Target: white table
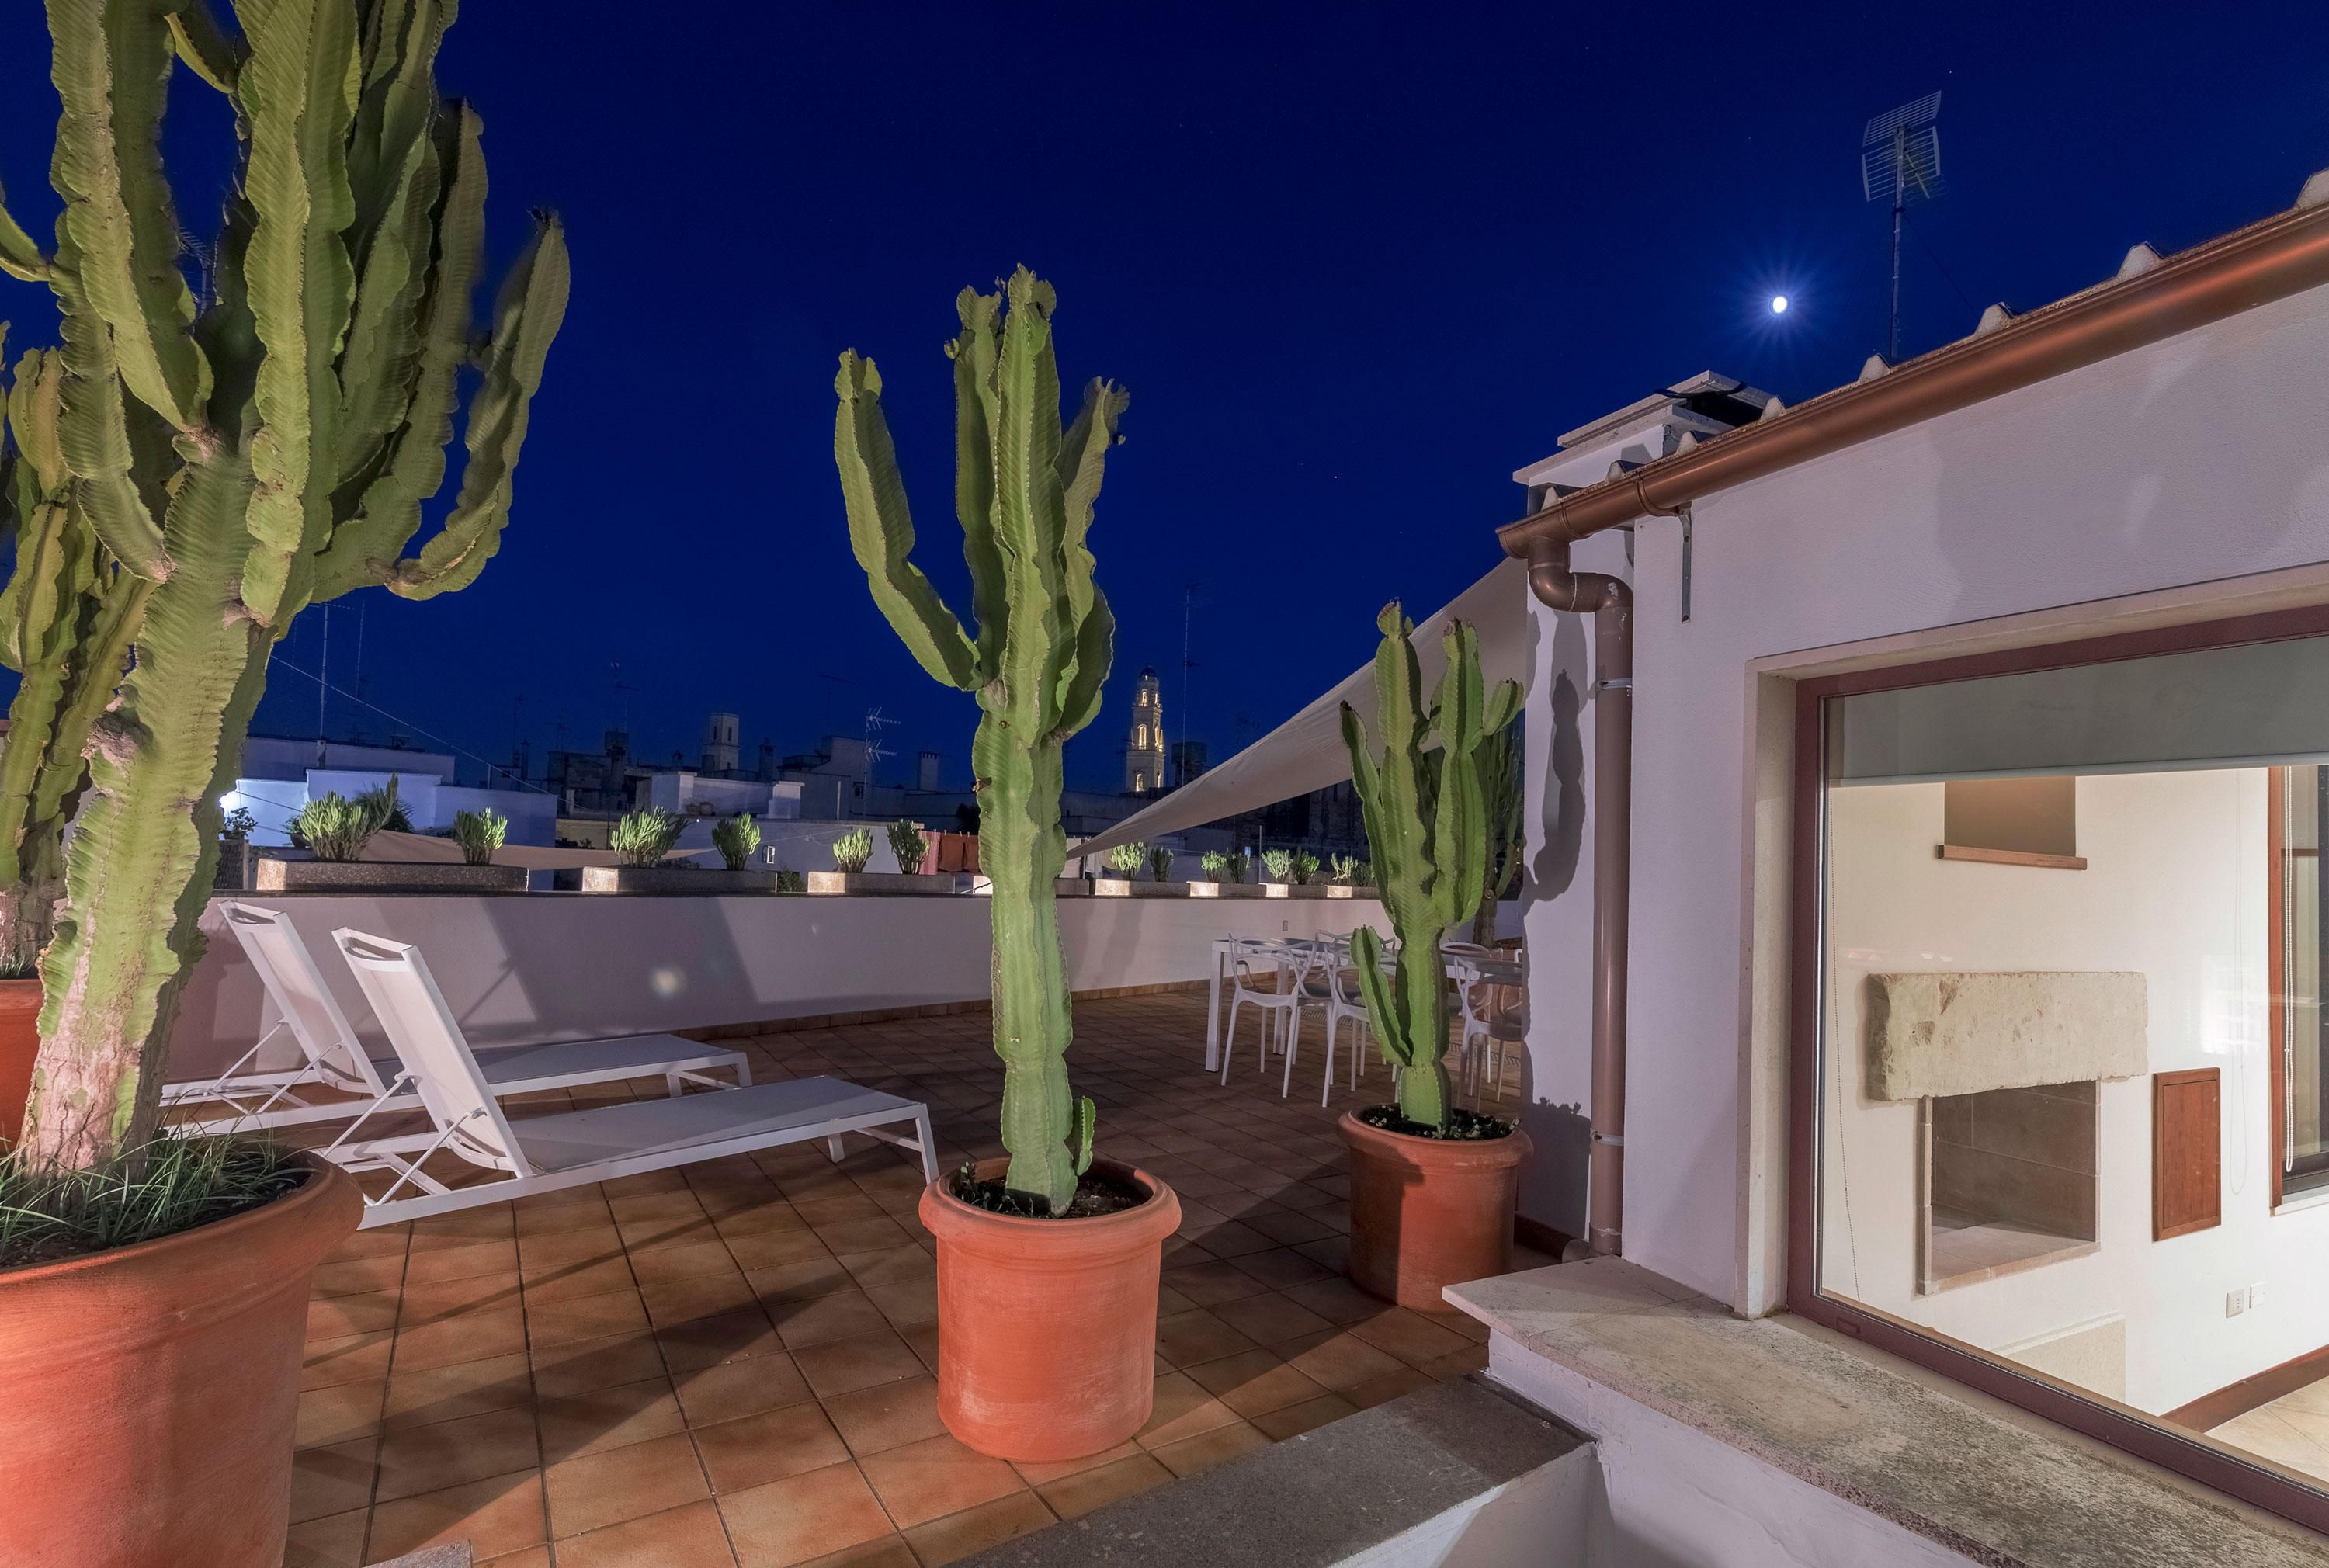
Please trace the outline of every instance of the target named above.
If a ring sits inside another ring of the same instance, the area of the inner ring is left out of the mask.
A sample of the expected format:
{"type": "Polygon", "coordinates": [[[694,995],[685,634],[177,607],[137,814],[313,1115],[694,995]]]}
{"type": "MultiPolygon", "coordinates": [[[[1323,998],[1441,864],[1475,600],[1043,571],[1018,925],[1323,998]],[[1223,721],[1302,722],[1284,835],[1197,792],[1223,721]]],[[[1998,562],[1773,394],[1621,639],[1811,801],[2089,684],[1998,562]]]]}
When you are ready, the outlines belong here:
{"type": "MultiPolygon", "coordinates": [[[[1219,936],[1212,941],[1213,969],[1209,982],[1204,1069],[1209,1075],[1220,1072],[1221,1014],[1219,995],[1232,952],[1241,944],[1264,952],[1289,945],[1279,939],[1244,939],[1219,936]]],[[[1474,959],[1443,954],[1445,973],[1462,986],[1487,982],[1517,986],[1523,983],[1522,970],[1515,964],[1481,962],[1474,959]]]]}

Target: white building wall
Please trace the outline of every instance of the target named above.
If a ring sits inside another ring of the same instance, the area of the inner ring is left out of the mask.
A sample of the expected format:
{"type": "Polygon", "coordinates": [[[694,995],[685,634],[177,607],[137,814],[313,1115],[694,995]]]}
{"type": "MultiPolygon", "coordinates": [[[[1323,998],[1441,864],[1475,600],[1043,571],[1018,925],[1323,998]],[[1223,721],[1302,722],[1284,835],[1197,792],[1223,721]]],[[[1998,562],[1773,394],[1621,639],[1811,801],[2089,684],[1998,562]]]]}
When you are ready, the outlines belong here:
{"type": "MultiPolygon", "coordinates": [[[[1703,500],[1695,506],[1694,616],[1680,620],[1681,531],[1674,520],[1647,519],[1637,530],[1634,844],[1626,1254],[1652,1270],[1749,1310],[1768,1310],[1785,1286],[1772,1258],[1780,1142],[1768,1134],[1777,1051],[1746,977],[1768,973],[1754,940],[1785,943],[1785,926],[1749,916],[1784,905],[1784,889],[1749,884],[1759,858],[1749,824],[1769,820],[1765,701],[1793,702],[1789,686],[1759,677],[1772,663],[1814,663],[1842,644],[1919,633],[1934,653],[1975,635],[1966,623],[2210,583],[2226,603],[2259,587],[2239,578],[2329,561],[2329,444],[2322,440],[2318,409],[2329,404],[2329,291],[2315,290],[1703,500]]],[[[1574,1060],[1585,993],[1541,939],[1533,940],[1532,1055],[1542,1079],[1574,1060]]],[[[1587,944],[1586,927],[1538,908],[1530,930],[1587,944]]],[[[2097,605],[2077,616],[2103,630],[2113,609],[2097,605]]],[[[1554,906],[1589,895],[1583,877],[1554,906]]]]}

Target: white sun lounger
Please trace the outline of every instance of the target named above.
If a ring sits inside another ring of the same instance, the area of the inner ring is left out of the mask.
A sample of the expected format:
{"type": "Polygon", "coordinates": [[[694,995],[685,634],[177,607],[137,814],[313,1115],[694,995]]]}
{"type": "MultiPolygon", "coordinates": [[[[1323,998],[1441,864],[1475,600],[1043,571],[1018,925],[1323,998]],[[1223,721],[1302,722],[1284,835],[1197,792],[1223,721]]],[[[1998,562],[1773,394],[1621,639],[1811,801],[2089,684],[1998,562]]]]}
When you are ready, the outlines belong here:
{"type": "MultiPolygon", "coordinates": [[[[165,1087],[165,1106],[222,1103],[231,1113],[177,1126],[190,1135],[237,1132],[352,1119],[359,1125],[374,1115],[421,1109],[421,1102],[392,1052],[375,1059],[360,1042],[287,914],[229,901],[221,909],[280,1017],[245,1056],[216,1078],[176,1083],[165,1087]],[[304,1065],[284,1072],[246,1073],[243,1069],[279,1031],[288,1031],[302,1051],[304,1065]],[[335,1089],[363,1099],[316,1103],[299,1097],[301,1087],[335,1089]]],[[[731,1071],[739,1085],[751,1082],[744,1054],[664,1033],[618,1038],[485,1048],[476,1055],[486,1081],[496,1097],[662,1075],[674,1096],[689,1082],[716,1088],[729,1085],[708,1072],[731,1071]]]]}
{"type": "Polygon", "coordinates": [[[393,1170],[397,1178],[381,1196],[366,1198],[365,1228],[821,1138],[836,1161],[843,1156],[842,1134],[854,1131],[917,1152],[926,1182],[938,1177],[928,1106],[825,1076],[642,1101],[509,1121],[416,948],[343,928],[333,934],[436,1128],[433,1137],[336,1145],[332,1156],[352,1171],[393,1170]],[[506,1178],[450,1188],[420,1169],[437,1153],[449,1154],[506,1178]]]}

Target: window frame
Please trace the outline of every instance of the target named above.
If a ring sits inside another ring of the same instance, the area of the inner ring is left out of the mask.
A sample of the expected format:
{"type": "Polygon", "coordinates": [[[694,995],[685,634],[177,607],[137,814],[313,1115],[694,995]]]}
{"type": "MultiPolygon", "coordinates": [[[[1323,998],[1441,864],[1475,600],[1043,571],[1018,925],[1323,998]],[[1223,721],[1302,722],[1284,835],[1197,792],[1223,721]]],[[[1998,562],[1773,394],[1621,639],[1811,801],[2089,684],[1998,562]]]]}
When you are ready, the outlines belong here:
{"type": "MultiPolygon", "coordinates": [[[[1787,1307],[1809,1320],[2324,1534],[2329,1534],[2329,1483],[2310,1487],[2246,1460],[2204,1437],[1893,1316],[1821,1292],[1817,1282],[1820,1207],[1818,1199],[1826,917],[1826,704],[1830,699],[1867,692],[2248,643],[2329,635],[2329,605],[2315,605],[1805,678],[1796,681],[1792,818],[1788,1025],[1787,1307]]],[[[2283,1133],[2277,1130],[2270,1150],[2277,1204],[2283,1133]]]]}
{"type": "Polygon", "coordinates": [[[2270,1149],[2268,1152],[2269,1204],[2276,1216],[2291,1198],[2304,1198],[2329,1188],[2329,1168],[2296,1174],[2297,1185],[2291,1190],[2288,1166],[2288,1014],[2285,1002],[2288,983],[2287,878],[2289,855],[2287,840],[2288,770],[2278,765],[2268,770],[2267,832],[2268,916],[2267,938],[2270,1149]]]}

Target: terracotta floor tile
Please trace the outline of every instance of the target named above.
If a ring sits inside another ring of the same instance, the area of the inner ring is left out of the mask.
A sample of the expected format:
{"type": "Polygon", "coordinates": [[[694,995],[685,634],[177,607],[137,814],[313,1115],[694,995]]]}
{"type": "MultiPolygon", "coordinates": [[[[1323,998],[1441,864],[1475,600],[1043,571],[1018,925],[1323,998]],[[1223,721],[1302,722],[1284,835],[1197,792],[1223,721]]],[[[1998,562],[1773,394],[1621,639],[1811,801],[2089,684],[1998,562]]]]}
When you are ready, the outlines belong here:
{"type": "Polygon", "coordinates": [[[822,1227],[861,1219],[886,1217],[877,1205],[860,1190],[796,1200],[794,1206],[800,1216],[813,1227],[822,1227]]]}
{"type": "Polygon", "coordinates": [[[1040,1496],[1063,1519],[1077,1518],[1107,1504],[1141,1492],[1174,1479],[1172,1473],[1156,1459],[1145,1452],[1136,1452],[1129,1457],[1051,1481],[1036,1488],[1040,1496]]]}
{"type": "Polygon", "coordinates": [[[1230,1460],[1268,1447],[1272,1440],[1255,1426],[1242,1421],[1212,1429],[1194,1437],[1151,1450],[1155,1459],[1179,1478],[1199,1474],[1230,1460]]]}
{"type": "Polygon", "coordinates": [[[686,1424],[668,1378],[659,1376],[652,1379],[605,1388],[569,1397],[542,1399],[536,1407],[545,1464],[683,1432],[686,1424]]]}
{"type": "Polygon", "coordinates": [[[714,1243],[722,1239],[712,1220],[700,1216],[692,1220],[677,1218],[618,1222],[618,1228],[627,1250],[634,1255],[648,1251],[714,1243]]]}
{"type": "Polygon", "coordinates": [[[928,1324],[900,1330],[900,1336],[929,1371],[935,1376],[938,1367],[938,1349],[939,1333],[936,1324],[928,1324]]]}
{"type": "Polygon", "coordinates": [[[576,1227],[570,1230],[520,1237],[516,1244],[521,1272],[530,1276],[574,1266],[601,1263],[624,1256],[619,1235],[611,1223],[576,1227]]]}
{"type": "Polygon", "coordinates": [[[483,1568],[553,1568],[550,1548],[546,1545],[538,1545],[493,1558],[483,1568]]]}
{"type": "Polygon", "coordinates": [[[529,1469],[382,1503],[373,1512],[367,1561],[382,1561],[425,1546],[467,1541],[479,1561],[548,1541],[540,1472],[529,1469]]]}
{"type": "Polygon", "coordinates": [[[1240,1420],[1237,1414],[1183,1373],[1174,1372],[1155,1379],[1153,1413],[1136,1439],[1144,1449],[1152,1450],[1240,1420]]]}
{"type": "Polygon", "coordinates": [[[1277,1291],[1335,1277],[1332,1271],[1289,1247],[1274,1247],[1267,1251],[1240,1255],[1230,1260],[1234,1267],[1277,1291]]]}
{"type": "Polygon", "coordinates": [[[301,1380],[302,1390],[382,1377],[388,1373],[393,1333],[385,1330],[321,1340],[308,1340],[304,1347],[301,1380]]]}
{"type": "Polygon", "coordinates": [[[552,1536],[558,1540],[692,1502],[709,1496],[709,1488],[691,1440],[684,1433],[572,1459],[551,1466],[545,1472],[552,1536]]]}
{"type": "Polygon", "coordinates": [[[512,1304],[402,1329],[396,1335],[393,1359],[394,1370],[416,1370],[521,1352],[526,1348],[528,1316],[519,1305],[512,1304]]]}
{"type": "Polygon", "coordinates": [[[294,1456],[290,1518],[295,1524],[364,1507],[372,1500],[377,1439],[369,1437],[340,1444],[300,1451],[294,1456]]]}
{"type": "Polygon", "coordinates": [[[325,1263],[344,1262],[357,1258],[404,1254],[409,1249],[410,1225],[399,1225],[353,1233],[323,1259],[325,1263]]]}
{"type": "Polygon", "coordinates": [[[1039,1489],[1052,1481],[1146,1452],[1136,1441],[1128,1441],[1099,1453],[1061,1461],[1014,1461],[1014,1467],[1029,1485],[1039,1489]]]}
{"type": "Polygon", "coordinates": [[[372,1435],[379,1428],[387,1380],[377,1379],[317,1388],[299,1394],[294,1447],[303,1448],[337,1444],[372,1435]]]}
{"type": "Polygon", "coordinates": [[[384,1422],[390,1429],[424,1424],[527,1404],[533,1398],[533,1385],[526,1357],[519,1353],[435,1367],[397,1371],[387,1380],[384,1422]]]}
{"type": "Polygon", "coordinates": [[[533,1209],[521,1209],[516,1216],[515,1234],[521,1241],[581,1229],[589,1229],[611,1225],[611,1215],[604,1201],[594,1197],[589,1200],[533,1209]]]}
{"type": "MultiPolygon", "coordinates": [[[[753,1304],[759,1298],[742,1272],[727,1266],[723,1272],[644,1282],[638,1289],[651,1321],[659,1328],[715,1316],[753,1304]]],[[[636,1255],[638,1261],[660,1255],[651,1253],[636,1255]]],[[[720,1255],[725,1261],[725,1248],[720,1248],[720,1255]]],[[[693,1249],[671,1249],[679,1253],[693,1249]]]]}
{"type": "Polygon", "coordinates": [[[506,1240],[514,1234],[512,1212],[507,1205],[491,1205],[425,1217],[412,1222],[411,1235],[416,1247],[426,1241],[447,1242],[463,1245],[473,1240],[506,1240]]]}
{"type": "Polygon", "coordinates": [[[514,1270],[421,1283],[408,1283],[403,1290],[398,1323],[404,1328],[520,1303],[519,1277],[514,1270]]]}
{"type": "Polygon", "coordinates": [[[836,1255],[885,1250],[911,1243],[911,1234],[889,1217],[877,1214],[871,1217],[811,1226],[821,1241],[836,1255]]]}
{"type": "Polygon", "coordinates": [[[654,1336],[636,1333],[614,1335],[534,1347],[530,1356],[536,1394],[547,1398],[570,1397],[603,1388],[650,1379],[665,1372],[665,1360],[654,1336]]]}
{"type": "Polygon", "coordinates": [[[868,1285],[864,1291],[893,1328],[903,1329],[936,1323],[938,1317],[935,1276],[896,1283],[868,1285]]]}
{"type": "Polygon", "coordinates": [[[1217,1318],[1258,1343],[1268,1346],[1333,1328],[1329,1320],[1281,1293],[1273,1291],[1221,1304],[1214,1310],[1217,1318]]]}
{"type": "Polygon", "coordinates": [[[1390,1310],[1392,1304],[1375,1299],[1344,1279],[1328,1279],[1286,1288],[1282,1293],[1291,1300],[1334,1323],[1344,1325],[1390,1310]]]}
{"type": "Polygon", "coordinates": [[[401,1252],[320,1264],[314,1271],[311,1282],[311,1297],[320,1298],[361,1294],[399,1288],[403,1282],[405,1258],[401,1252]]]}
{"type": "Polygon", "coordinates": [[[390,1329],[395,1326],[399,1298],[397,1290],[384,1289],[373,1291],[312,1300],[307,1308],[306,1338],[309,1343],[390,1329]]]}
{"type": "Polygon", "coordinates": [[[632,1263],[641,1286],[712,1276],[736,1274],[740,1272],[725,1243],[714,1241],[682,1246],[657,1249],[639,1253],[632,1263]]]}
{"type": "Polygon", "coordinates": [[[490,1274],[505,1273],[517,1269],[517,1244],[505,1239],[418,1248],[410,1254],[404,1277],[406,1286],[445,1282],[490,1274]]]}
{"type": "Polygon", "coordinates": [[[375,1500],[385,1501],[538,1468],[541,1462],[534,1417],[531,1409],[496,1411],[391,1432],[382,1441],[379,1456],[380,1476],[375,1500]]]}
{"type": "Polygon", "coordinates": [[[935,1378],[925,1376],[896,1381],[833,1396],[824,1401],[825,1410],[853,1452],[860,1457],[941,1434],[945,1429],[937,1411],[935,1378]]]}
{"type": "Polygon", "coordinates": [[[1157,1326],[1157,1352],[1175,1366],[1183,1367],[1256,1348],[1256,1341],[1211,1312],[1201,1309],[1159,1319],[1157,1326]]]}
{"type": "Polygon", "coordinates": [[[1389,1352],[1409,1366],[1419,1367],[1439,1357],[1467,1349],[1466,1339],[1405,1308],[1394,1308],[1390,1311],[1353,1324],[1349,1332],[1366,1342],[1389,1352]]]}
{"type": "Polygon", "coordinates": [[[1227,1261],[1214,1260],[1164,1270],[1160,1282],[1183,1295],[1197,1305],[1211,1307],[1261,1293],[1269,1288],[1250,1275],[1234,1268],[1227,1261]]]}
{"type": "Polygon", "coordinates": [[[782,1350],[782,1344],[766,1312],[757,1305],[657,1329],[654,1337],[674,1374],[782,1350]]]}
{"type": "Polygon", "coordinates": [[[720,1498],[719,1507],[741,1568],[789,1568],[893,1534],[890,1517],[854,1464],[842,1464],[720,1498]]]}
{"type": "Polygon", "coordinates": [[[907,1530],[905,1537],[923,1568],[939,1568],[1006,1541],[1043,1528],[1056,1522],[1056,1515],[1035,1493],[1023,1490],[907,1530]]]}
{"type": "Polygon", "coordinates": [[[360,1568],[366,1561],[363,1545],[369,1513],[361,1507],[290,1526],[282,1568],[360,1568]]]}
{"type": "Polygon", "coordinates": [[[848,1254],[839,1259],[861,1288],[916,1282],[935,1279],[935,1259],[918,1246],[905,1245],[875,1252],[848,1254]]]}
{"type": "Polygon", "coordinates": [[[609,1197],[608,1206],[617,1225],[676,1222],[689,1225],[706,1216],[704,1209],[693,1193],[685,1187],[684,1178],[676,1190],[670,1189],[609,1197]]]}
{"type": "Polygon", "coordinates": [[[863,1335],[891,1327],[879,1307],[863,1291],[853,1289],[803,1300],[768,1301],[766,1308],[787,1347],[793,1349],[863,1335]]]}
{"type": "Polygon", "coordinates": [[[736,1492],[846,1460],[851,1454],[820,1405],[809,1401],[692,1429],[696,1447],[717,1494],[736,1492]]]}
{"type": "Polygon", "coordinates": [[[943,1434],[862,1458],[860,1467],[887,1511],[901,1530],[1022,1490],[1025,1485],[1007,1462],[977,1453],[949,1435],[943,1434]]]}
{"type": "Polygon", "coordinates": [[[1431,1385],[1436,1380],[1416,1368],[1401,1366],[1393,1371],[1339,1390],[1347,1398],[1363,1410],[1431,1385]]]}
{"type": "Polygon", "coordinates": [[[620,1333],[633,1333],[649,1329],[649,1321],[641,1297],[634,1289],[595,1295],[530,1303],[524,1315],[530,1344],[536,1347],[551,1347],[620,1333]]]}
{"type": "Polygon", "coordinates": [[[715,1504],[706,1499],[564,1539],[557,1544],[558,1568],[731,1568],[735,1561],[715,1504]]]}
{"type": "Polygon", "coordinates": [[[1283,1244],[1291,1245],[1315,1240],[1335,1234],[1330,1225],[1312,1214],[1295,1210],[1277,1209],[1270,1212],[1249,1216],[1246,1221],[1252,1228],[1283,1244]]]}
{"type": "Polygon", "coordinates": [[[605,1294],[632,1289],[636,1280],[628,1260],[621,1253],[592,1262],[575,1262],[524,1272],[522,1276],[525,1301],[531,1305],[578,1297],[605,1294]]]}
{"type": "MultiPolygon", "coordinates": [[[[767,1249],[757,1246],[731,1246],[745,1265],[745,1277],[764,1300],[811,1300],[820,1295],[857,1289],[857,1281],[809,1230],[808,1240],[818,1245],[816,1253],[765,1265],[751,1262],[768,1251],[800,1251],[797,1241],[767,1249]]],[[[764,1242],[768,1237],[749,1237],[753,1242],[764,1242]]]]}
{"type": "Polygon", "coordinates": [[[1189,1238],[1209,1253],[1220,1258],[1231,1258],[1275,1249],[1278,1244],[1238,1221],[1227,1220],[1189,1238]]]}
{"type": "Polygon", "coordinates": [[[807,1222],[800,1217],[789,1202],[778,1198],[746,1208],[717,1212],[713,1216],[716,1226],[722,1237],[731,1241],[750,1235],[807,1230],[807,1222]]]}
{"type": "Polygon", "coordinates": [[[1340,1395],[1325,1394],[1279,1409],[1251,1414],[1250,1422],[1274,1441],[1283,1441],[1355,1413],[1357,1407],[1340,1395]]]}
{"type": "Polygon", "coordinates": [[[802,1564],[800,1568],[919,1568],[919,1561],[901,1535],[891,1535],[858,1545],[802,1564]]]}
{"type": "Polygon", "coordinates": [[[899,1335],[885,1329],[882,1332],[804,1347],[792,1357],[801,1374],[820,1398],[922,1375],[925,1364],[899,1335]]]}

